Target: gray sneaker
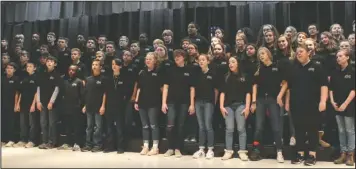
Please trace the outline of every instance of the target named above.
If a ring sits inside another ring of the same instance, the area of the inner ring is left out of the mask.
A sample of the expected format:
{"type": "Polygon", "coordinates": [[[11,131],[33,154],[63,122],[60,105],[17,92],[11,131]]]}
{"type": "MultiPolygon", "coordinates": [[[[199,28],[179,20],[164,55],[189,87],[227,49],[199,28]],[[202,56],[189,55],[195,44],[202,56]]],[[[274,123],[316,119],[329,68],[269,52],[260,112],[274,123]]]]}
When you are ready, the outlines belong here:
{"type": "Polygon", "coordinates": [[[81,151],[81,149],[79,145],[77,144],[75,144],[72,149],[72,151],[81,151]]]}
{"type": "Polygon", "coordinates": [[[284,158],[282,152],[277,152],[277,162],[280,163],[284,163],[284,158]]]}
{"type": "Polygon", "coordinates": [[[5,146],[6,147],[12,147],[16,144],[12,141],[9,141],[5,146]]]}
{"type": "Polygon", "coordinates": [[[174,155],[174,151],[171,149],[169,149],[169,151],[168,149],[164,155],[166,157],[168,157],[174,155]]]}
{"type": "Polygon", "coordinates": [[[36,145],[32,142],[28,142],[25,146],[25,148],[32,148],[36,145]]]}
{"type": "Polygon", "coordinates": [[[64,144],[56,149],[60,150],[69,150],[72,148],[67,144],[64,144]]]}
{"type": "Polygon", "coordinates": [[[22,141],[19,141],[19,142],[13,145],[13,147],[17,147],[15,148],[21,147],[25,147],[26,144],[28,144],[22,141]]]}

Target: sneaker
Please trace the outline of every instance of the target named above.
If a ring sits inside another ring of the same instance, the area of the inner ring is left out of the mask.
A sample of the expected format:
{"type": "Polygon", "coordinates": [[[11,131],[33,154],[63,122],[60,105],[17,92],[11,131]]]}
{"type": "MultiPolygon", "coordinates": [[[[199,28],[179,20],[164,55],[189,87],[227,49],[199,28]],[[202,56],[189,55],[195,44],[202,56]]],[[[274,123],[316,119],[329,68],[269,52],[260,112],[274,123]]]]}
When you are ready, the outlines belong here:
{"type": "Polygon", "coordinates": [[[193,143],[197,142],[196,138],[194,137],[190,139],[190,142],[194,142],[193,143]]]}
{"type": "Polygon", "coordinates": [[[205,157],[205,153],[204,150],[201,149],[197,151],[193,154],[193,158],[196,159],[200,158],[205,157]]]}
{"type": "Polygon", "coordinates": [[[91,147],[87,145],[85,147],[80,150],[83,152],[87,152],[92,150],[92,147],[91,147]]]}
{"type": "Polygon", "coordinates": [[[35,144],[32,142],[28,142],[25,146],[25,148],[31,148],[35,147],[35,144]]]}
{"type": "Polygon", "coordinates": [[[277,152],[277,162],[280,163],[284,163],[284,158],[282,152],[277,152]]]}
{"type": "Polygon", "coordinates": [[[222,158],[220,159],[224,160],[227,160],[232,158],[234,152],[232,151],[234,150],[224,150],[225,152],[222,158]]]}
{"type": "Polygon", "coordinates": [[[40,149],[46,149],[46,145],[47,144],[43,143],[37,147],[40,149]]]}
{"type": "Polygon", "coordinates": [[[78,144],[74,144],[73,149],[72,147],[72,151],[81,151],[81,149],[79,145],[78,144]]]}
{"type": "Polygon", "coordinates": [[[6,147],[12,147],[16,144],[12,141],[9,141],[5,146],[6,147]]]}
{"type": "Polygon", "coordinates": [[[124,150],[122,149],[118,149],[117,152],[117,154],[124,154],[124,150]]]}
{"type": "Polygon", "coordinates": [[[211,149],[210,148],[206,154],[206,159],[210,159],[214,158],[214,151],[211,149]]]}
{"type": "Polygon", "coordinates": [[[103,149],[103,153],[108,153],[116,151],[115,150],[115,149],[111,147],[107,147],[103,149]]]}
{"type": "Polygon", "coordinates": [[[19,141],[19,142],[13,145],[13,147],[17,147],[15,148],[22,147],[26,147],[24,146],[28,143],[21,141],[19,141]]]}
{"type": "Polygon", "coordinates": [[[172,149],[168,149],[164,155],[164,157],[168,157],[174,155],[174,151],[172,149]]]}
{"type": "Polygon", "coordinates": [[[46,145],[46,149],[52,149],[56,147],[52,144],[50,143],[49,143],[46,145]]]}
{"type": "Polygon", "coordinates": [[[149,148],[147,147],[143,147],[141,153],[140,151],[140,155],[147,155],[149,151],[149,148]]]}
{"type": "Polygon", "coordinates": [[[254,147],[251,153],[250,158],[251,161],[258,161],[262,159],[261,155],[260,157],[260,152],[258,148],[254,147]]]}
{"type": "Polygon", "coordinates": [[[60,150],[69,150],[72,148],[67,144],[64,144],[56,149],[60,150]]]}
{"type": "Polygon", "coordinates": [[[189,138],[187,138],[183,140],[185,141],[183,142],[189,142],[190,141],[189,138]]]}
{"type": "Polygon", "coordinates": [[[147,155],[149,156],[158,155],[159,153],[159,149],[157,148],[151,148],[151,150],[149,151],[147,155]]]}
{"type": "Polygon", "coordinates": [[[248,156],[247,155],[248,151],[246,150],[242,150],[238,151],[238,154],[241,160],[244,161],[248,161],[248,156]]]}
{"type": "Polygon", "coordinates": [[[177,150],[177,148],[174,153],[176,158],[181,158],[182,156],[182,155],[180,151],[181,150],[177,150]]]}
{"type": "Polygon", "coordinates": [[[2,147],[3,147],[7,144],[5,142],[1,142],[2,147]]]}
{"type": "Polygon", "coordinates": [[[296,141],[295,137],[291,137],[290,140],[290,144],[289,142],[290,146],[295,146],[296,145],[296,141]]]}
{"type": "Polygon", "coordinates": [[[96,146],[90,151],[93,152],[98,152],[103,151],[101,147],[97,146],[96,146]]]}
{"type": "Polygon", "coordinates": [[[296,157],[292,160],[291,159],[291,164],[301,164],[304,160],[304,156],[303,156],[298,153],[297,153],[296,157]]]}
{"type": "Polygon", "coordinates": [[[308,166],[312,166],[316,164],[316,158],[314,156],[310,155],[309,155],[307,159],[304,161],[304,165],[308,166]]]}

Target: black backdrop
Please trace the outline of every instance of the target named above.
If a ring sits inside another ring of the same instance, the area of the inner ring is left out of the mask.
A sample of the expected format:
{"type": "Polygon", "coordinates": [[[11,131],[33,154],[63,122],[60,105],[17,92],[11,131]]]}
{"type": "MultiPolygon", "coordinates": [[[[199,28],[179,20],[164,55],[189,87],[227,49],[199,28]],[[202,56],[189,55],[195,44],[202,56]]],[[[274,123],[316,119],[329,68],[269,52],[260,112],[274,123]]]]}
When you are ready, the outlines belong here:
{"type": "Polygon", "coordinates": [[[344,28],[346,35],[352,31],[351,23],[354,19],[355,13],[355,1],[349,2],[257,2],[249,3],[243,2],[144,2],[139,2],[129,5],[129,2],[110,2],[113,3],[126,3],[124,8],[117,9],[120,11],[113,11],[114,7],[106,2],[46,2],[51,4],[49,7],[38,5],[34,8],[34,3],[46,3],[44,2],[33,2],[20,5],[20,6],[2,2],[2,19],[1,32],[2,38],[8,39],[11,42],[12,37],[18,33],[23,33],[27,39],[25,42],[25,47],[29,46],[30,41],[28,40],[33,32],[39,32],[41,36],[42,44],[45,40],[46,34],[51,31],[55,32],[57,36],[63,36],[71,39],[70,44],[74,43],[77,34],[81,33],[87,36],[97,36],[101,34],[106,34],[110,40],[115,40],[122,35],[126,35],[131,39],[137,39],[141,32],[147,32],[151,43],[154,38],[159,38],[163,30],[167,28],[173,30],[175,38],[175,43],[178,44],[181,38],[187,35],[186,30],[188,22],[194,21],[199,24],[201,34],[207,38],[209,34],[209,26],[218,26],[225,29],[225,34],[231,44],[233,42],[233,38],[238,28],[249,27],[253,29],[256,35],[262,24],[274,24],[281,33],[289,25],[295,26],[298,31],[306,31],[308,24],[313,23],[318,23],[321,31],[328,30],[332,23],[340,23],[344,28]],[[52,15],[42,16],[42,12],[52,12],[52,15]],[[127,8],[130,12],[124,12],[127,8]],[[57,9],[54,8],[57,3],[57,9]]]}

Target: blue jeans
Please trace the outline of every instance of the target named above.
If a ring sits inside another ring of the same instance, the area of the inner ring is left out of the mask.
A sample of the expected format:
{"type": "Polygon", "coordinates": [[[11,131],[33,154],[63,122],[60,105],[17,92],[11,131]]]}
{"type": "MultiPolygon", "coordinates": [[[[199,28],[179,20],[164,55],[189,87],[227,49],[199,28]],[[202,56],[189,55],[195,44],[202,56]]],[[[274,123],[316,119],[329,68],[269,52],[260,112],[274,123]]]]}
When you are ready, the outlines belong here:
{"type": "Polygon", "coordinates": [[[338,127],[339,137],[341,152],[354,152],[355,148],[355,121],[354,117],[348,117],[344,116],[336,115],[336,119],[338,127]]]}
{"type": "Polygon", "coordinates": [[[103,116],[98,113],[87,112],[86,114],[87,118],[86,138],[86,146],[87,146],[94,147],[92,146],[102,147],[102,142],[103,124],[103,116]]]}
{"type": "Polygon", "coordinates": [[[42,106],[42,110],[40,113],[40,122],[42,134],[42,143],[49,143],[55,145],[57,144],[57,117],[58,119],[56,108],[51,109],[53,110],[48,110],[47,107],[42,106]]]}
{"type": "Polygon", "coordinates": [[[245,108],[245,104],[243,103],[234,103],[228,107],[225,107],[228,113],[226,117],[225,118],[226,127],[225,138],[225,145],[227,150],[233,150],[233,137],[235,126],[235,121],[236,119],[238,133],[239,135],[239,150],[246,150],[246,143],[247,137],[245,125],[245,118],[243,113],[242,112],[245,108]]]}
{"type": "Polygon", "coordinates": [[[156,107],[154,108],[140,108],[139,111],[140,116],[142,125],[142,129],[143,141],[149,141],[150,137],[150,131],[152,140],[156,141],[160,140],[159,139],[158,113],[160,113],[160,110],[156,107]],[[151,132],[150,130],[151,128],[151,132]]]}
{"type": "Polygon", "coordinates": [[[214,132],[212,124],[212,118],[214,111],[214,107],[213,103],[199,100],[197,100],[195,104],[196,113],[198,121],[199,127],[199,148],[205,148],[206,141],[207,139],[207,147],[209,148],[213,148],[214,144],[214,132]]]}
{"type": "Polygon", "coordinates": [[[282,136],[283,139],[284,127],[284,114],[287,113],[288,119],[288,123],[289,127],[290,137],[295,137],[295,130],[293,122],[292,116],[290,112],[286,112],[286,111],[284,107],[281,107],[280,110],[280,117],[281,115],[280,122],[280,128],[282,136]]]}
{"type": "Polygon", "coordinates": [[[265,98],[259,98],[257,99],[256,118],[256,129],[254,137],[254,140],[260,142],[262,139],[263,132],[264,128],[264,124],[266,115],[266,111],[269,110],[269,117],[271,121],[272,131],[273,131],[274,141],[276,142],[276,146],[277,150],[281,150],[282,148],[282,135],[280,132],[280,117],[281,119],[280,112],[280,108],[275,99],[271,97],[267,97],[265,98]]]}
{"type": "Polygon", "coordinates": [[[184,144],[184,125],[186,118],[188,114],[188,110],[189,106],[186,104],[169,104],[167,105],[168,109],[168,115],[167,126],[166,131],[167,129],[168,148],[171,149],[177,149],[181,150],[183,148],[184,144]]]}

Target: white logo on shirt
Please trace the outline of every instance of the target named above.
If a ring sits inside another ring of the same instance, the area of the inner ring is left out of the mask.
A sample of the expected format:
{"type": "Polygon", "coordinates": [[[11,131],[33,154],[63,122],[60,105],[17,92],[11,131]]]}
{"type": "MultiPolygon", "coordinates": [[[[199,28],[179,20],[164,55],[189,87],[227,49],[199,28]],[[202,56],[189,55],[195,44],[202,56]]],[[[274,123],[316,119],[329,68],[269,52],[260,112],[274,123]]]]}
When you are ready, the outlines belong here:
{"type": "Polygon", "coordinates": [[[68,53],[65,53],[64,56],[68,56],[68,53]]]}
{"type": "Polygon", "coordinates": [[[118,82],[119,86],[120,85],[124,83],[121,81],[118,82]]]}
{"type": "Polygon", "coordinates": [[[38,52],[41,50],[39,49],[35,50],[38,52]]]}
{"type": "Polygon", "coordinates": [[[49,79],[52,80],[55,78],[52,76],[51,75],[49,79]]]}
{"type": "Polygon", "coordinates": [[[184,73],[184,76],[189,76],[189,73],[184,73]]]}
{"type": "Polygon", "coordinates": [[[314,72],[316,70],[313,68],[309,68],[308,71],[314,72]]]}
{"type": "Polygon", "coordinates": [[[145,48],[145,51],[149,51],[149,48],[145,48]]]}
{"type": "Polygon", "coordinates": [[[173,49],[169,49],[169,51],[173,51],[173,49]]]}
{"type": "Polygon", "coordinates": [[[196,39],[197,43],[198,42],[202,41],[200,39],[196,39]]]}
{"type": "Polygon", "coordinates": [[[212,76],[209,75],[208,77],[207,75],[207,79],[212,79],[212,76]]]}
{"type": "Polygon", "coordinates": [[[96,81],[96,84],[101,84],[101,81],[96,81]]]}
{"type": "Polygon", "coordinates": [[[134,61],[138,63],[138,62],[141,60],[137,59],[134,61]]]}
{"type": "Polygon", "coordinates": [[[351,75],[345,75],[344,78],[347,79],[351,79],[351,75]]]}
{"type": "Polygon", "coordinates": [[[32,80],[28,83],[34,83],[34,81],[32,80]]]}
{"type": "Polygon", "coordinates": [[[101,69],[101,72],[104,73],[105,71],[105,69],[101,69]]]}
{"type": "Polygon", "coordinates": [[[240,80],[241,82],[245,82],[245,78],[243,77],[241,77],[240,80]]]}
{"type": "Polygon", "coordinates": [[[351,61],[351,64],[355,64],[355,61],[351,61]]]}
{"type": "Polygon", "coordinates": [[[222,66],[223,65],[227,64],[227,62],[221,62],[222,66]]]}
{"type": "Polygon", "coordinates": [[[81,71],[81,68],[78,68],[79,71],[81,71]]]}
{"type": "Polygon", "coordinates": [[[129,68],[128,71],[132,72],[133,71],[132,68],[129,68]]]}
{"type": "Polygon", "coordinates": [[[157,76],[157,73],[152,73],[152,76],[157,76]]]}
{"type": "Polygon", "coordinates": [[[78,85],[75,83],[73,83],[72,86],[75,87],[78,85]]]}
{"type": "Polygon", "coordinates": [[[198,63],[193,63],[193,65],[198,66],[198,63]]]}
{"type": "Polygon", "coordinates": [[[170,63],[167,63],[164,65],[169,66],[170,66],[170,63]]]}
{"type": "Polygon", "coordinates": [[[321,64],[320,61],[316,61],[315,63],[319,65],[321,64]]]}
{"type": "Polygon", "coordinates": [[[14,81],[12,80],[10,80],[9,83],[14,83],[14,81]]]}
{"type": "Polygon", "coordinates": [[[278,68],[272,68],[272,72],[278,71],[278,68]]]}

